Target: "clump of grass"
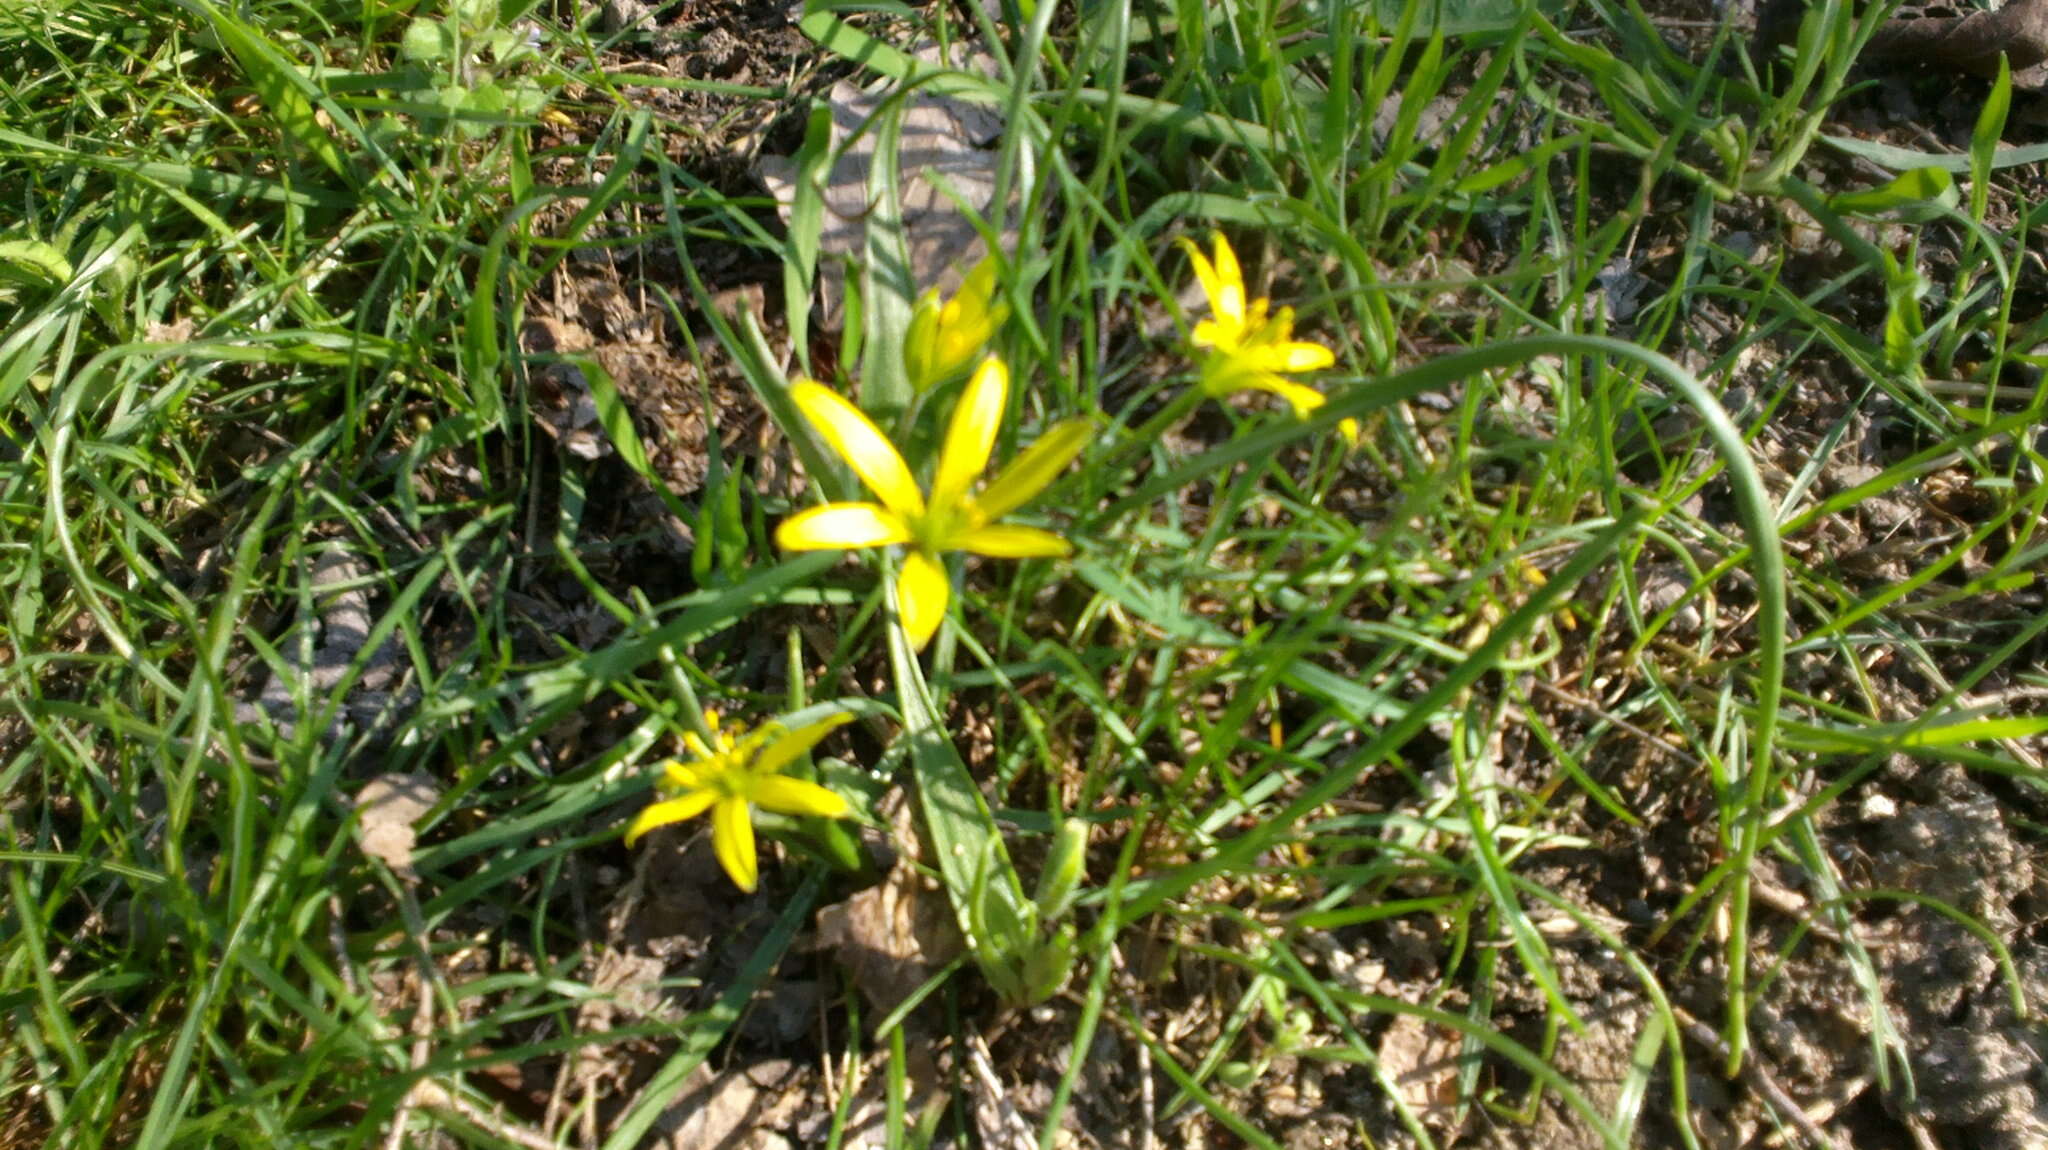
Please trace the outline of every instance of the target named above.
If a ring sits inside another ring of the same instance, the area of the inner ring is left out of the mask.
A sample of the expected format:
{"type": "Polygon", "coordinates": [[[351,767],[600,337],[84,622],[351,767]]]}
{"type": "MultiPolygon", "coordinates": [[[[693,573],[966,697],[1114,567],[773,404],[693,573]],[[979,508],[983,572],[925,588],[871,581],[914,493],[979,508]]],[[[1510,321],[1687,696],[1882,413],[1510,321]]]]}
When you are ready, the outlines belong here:
{"type": "MultiPolygon", "coordinates": [[[[778,340],[807,330],[722,313],[691,257],[716,245],[772,254],[808,285],[818,252],[667,157],[659,113],[631,104],[591,34],[515,4],[358,19],[270,3],[139,10],[93,1],[0,14],[0,179],[0,550],[6,587],[0,1130],[22,1143],[153,1146],[230,1140],[387,1145],[429,1120],[493,1146],[556,1137],[634,1146],[775,977],[812,911],[869,861],[826,827],[779,829],[821,864],[762,868],[776,901],[695,1014],[597,1031],[593,870],[630,862],[613,843],[658,762],[710,703],[756,716],[858,713],[862,768],[818,764],[859,811],[906,785],[971,957],[872,1032],[856,987],[834,986],[838,1055],[907,1081],[906,1017],[920,1009],[961,1045],[1039,1003],[1066,1058],[1033,1131],[1051,1144],[1105,1027],[1142,1051],[1149,1122],[1199,1112],[1252,1145],[1278,1144],[1254,1089],[1308,1063],[1354,1078],[1385,1104],[1374,1129],[1434,1145],[1456,1123],[1567,1114],[1607,1145],[1694,1143],[1687,1066],[1756,1067],[1748,1017],[1817,925],[1859,989],[1876,1075],[1903,1093],[1909,1054],[1857,916],[1865,892],[1828,852],[1827,808],[1899,754],[1942,758],[2033,785],[2036,717],[1984,707],[1974,693],[2015,673],[2044,625],[2015,606],[2036,565],[2038,390],[2011,391],[2029,212],[2000,213],[2001,84],[1978,125],[1967,200],[1933,177],[1825,191],[1800,180],[1876,16],[1816,8],[1782,88],[1724,26],[1684,57],[1635,9],[1528,12],[1433,28],[1421,6],[1025,5],[1021,22],[976,30],[1008,51],[997,78],[933,70],[887,48],[910,29],[813,4],[799,25],[829,59],[1002,108],[997,234],[1015,238],[978,286],[984,338],[1014,379],[988,428],[992,452],[1095,429],[1035,507],[1075,548],[1070,560],[961,566],[947,625],[903,627],[890,581],[828,555],[782,556],[769,528],[801,507],[713,437],[706,492],[658,499],[697,533],[689,572],[654,567],[598,528],[610,483],[657,481],[628,388],[574,352],[617,460],[591,467],[532,434],[524,311],[581,246],[662,252],[680,271],[650,293],[679,323],[693,367],[741,374],[816,483],[837,468],[809,439],[778,340]],[[1249,293],[1291,309],[1325,401],[1293,411],[1207,394],[1180,240],[1221,231],[1242,256],[1249,293]],[[1874,591],[1812,549],[1805,533],[1935,476],[1963,490],[1975,522],[1874,591]],[[643,1041],[658,1054],[631,1094],[529,1123],[478,1087],[491,1068],[568,1069],[610,1046],[643,1041]],[[1698,824],[1671,888],[1615,907],[1568,860],[1684,821],[1698,824]],[[1619,1085],[1577,1082],[1561,1049],[1598,1019],[1577,975],[1598,961],[1647,1018],[1619,1085]],[[358,850],[351,795],[386,772],[423,775],[437,794],[407,868],[358,850]],[[1458,1048],[1447,1107],[1425,1106],[1386,1061],[1396,1018],[1458,1048]],[[1854,258],[1818,268],[1728,237],[1790,203],[1854,258]],[[1400,931],[1431,941],[1415,979],[1361,986],[1330,957],[1400,931]],[[1884,401],[1908,443],[1844,484],[1831,468],[1884,401]],[[1755,906],[1770,868],[1804,875],[1814,912],[1789,938],[1755,906]],[[1820,354],[1859,381],[1824,417],[1800,396],[1820,354]],[[1905,710],[1870,668],[1897,658],[1928,688],[1905,710]],[[1179,981],[1131,974],[1156,943],[1179,981]],[[1939,292],[1919,254],[1955,244],[1939,292]],[[1926,622],[1969,613],[1978,630],[1932,635],[1926,622]]],[[[918,292],[871,269],[844,384],[915,461],[967,360],[917,350],[900,371],[918,292]]],[[[930,1140],[898,1093],[883,1123],[894,1145],[930,1140]]],[[[2007,941],[1969,920],[2018,988],[2007,941]]]]}

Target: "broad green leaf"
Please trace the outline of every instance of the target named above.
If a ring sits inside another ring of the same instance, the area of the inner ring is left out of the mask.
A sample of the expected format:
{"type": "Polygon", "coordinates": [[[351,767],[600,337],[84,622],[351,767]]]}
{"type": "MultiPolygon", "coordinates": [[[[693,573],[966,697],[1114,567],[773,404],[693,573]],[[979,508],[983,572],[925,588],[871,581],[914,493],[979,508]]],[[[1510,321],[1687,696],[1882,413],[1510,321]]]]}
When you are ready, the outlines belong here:
{"type": "Polygon", "coordinates": [[[275,119],[279,130],[344,179],[352,177],[346,157],[317,116],[313,98],[320,90],[284,52],[250,26],[212,6],[204,0],[188,0],[209,21],[275,119]]]}
{"type": "Polygon", "coordinates": [[[1841,214],[1870,216],[1887,215],[1909,222],[1920,222],[1946,215],[1957,204],[1958,196],[1953,177],[1941,167],[1912,168],[1882,185],[1860,191],[1837,194],[1828,199],[1829,206],[1841,214]]]}
{"type": "Polygon", "coordinates": [[[51,289],[62,287],[72,279],[74,272],[71,264],[58,249],[46,243],[32,240],[0,240],[0,278],[13,279],[51,289]]]}

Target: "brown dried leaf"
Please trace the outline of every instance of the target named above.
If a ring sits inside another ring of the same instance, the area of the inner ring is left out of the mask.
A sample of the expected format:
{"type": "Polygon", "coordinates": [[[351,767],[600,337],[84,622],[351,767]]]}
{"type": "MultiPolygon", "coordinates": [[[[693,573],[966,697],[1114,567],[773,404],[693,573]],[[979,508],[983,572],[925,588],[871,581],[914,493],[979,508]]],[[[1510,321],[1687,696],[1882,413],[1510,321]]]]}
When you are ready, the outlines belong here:
{"type": "Polygon", "coordinates": [[[909,829],[907,804],[898,823],[899,858],[881,883],[817,913],[819,947],[832,950],[882,1018],[894,1010],[934,972],[963,954],[965,945],[944,892],[930,887],[912,865],[916,841],[909,829]]]}
{"type": "MultiPolygon", "coordinates": [[[[933,286],[950,293],[968,270],[988,253],[969,213],[985,217],[994,206],[996,153],[981,147],[1000,133],[1000,120],[986,107],[943,96],[916,95],[902,102],[897,161],[903,231],[908,243],[911,281],[918,290],[933,286]]],[[[866,244],[866,222],[872,210],[869,187],[881,125],[870,121],[884,105],[885,94],[869,93],[843,80],[829,91],[835,161],[824,177],[825,216],[820,240],[819,299],[822,326],[836,330],[842,318],[844,259],[858,257],[866,244]]],[[[796,192],[794,165],[785,157],[763,156],[755,172],[773,196],[787,224],[796,192]]],[[[1011,247],[1012,233],[1005,232],[1004,244],[1011,247]]]]}
{"type": "Polygon", "coordinates": [[[2007,57],[2015,87],[2038,90],[2048,77],[2048,0],[2012,0],[1994,11],[1975,10],[1962,14],[1929,15],[1922,12],[1897,16],[1877,31],[1865,52],[1866,59],[1905,59],[1930,63],[1987,77],[1996,77],[2000,55],[2007,57]]]}
{"type": "Polygon", "coordinates": [[[1461,1043],[1459,1034],[1413,1015],[1400,1014],[1381,1038],[1379,1056],[1383,1069],[1394,1082],[1402,1100],[1430,1126],[1445,1130],[1453,1121],[1458,1092],[1457,1079],[1461,1043]]]}
{"type": "Polygon", "coordinates": [[[814,1101],[816,1094],[815,1074],[786,1060],[774,1059],[720,1073],[701,1063],[688,1077],[679,1095],[658,1122],[668,1133],[653,1144],[671,1150],[781,1150],[793,1144],[783,1134],[814,1101]]]}
{"type": "Polygon", "coordinates": [[[375,778],[363,786],[356,796],[358,845],[365,855],[380,860],[408,882],[416,881],[418,876],[413,869],[413,851],[417,841],[414,823],[428,812],[440,797],[438,787],[430,777],[417,774],[390,773],[375,778]]]}

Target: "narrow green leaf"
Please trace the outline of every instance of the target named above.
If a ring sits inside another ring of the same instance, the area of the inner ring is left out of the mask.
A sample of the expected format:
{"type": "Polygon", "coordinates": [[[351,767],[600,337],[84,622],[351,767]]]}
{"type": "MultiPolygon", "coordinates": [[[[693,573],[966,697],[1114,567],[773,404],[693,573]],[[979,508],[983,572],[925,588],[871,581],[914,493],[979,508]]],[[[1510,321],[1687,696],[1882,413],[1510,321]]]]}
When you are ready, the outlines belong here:
{"type": "Polygon", "coordinates": [[[214,7],[208,0],[185,0],[208,20],[276,121],[280,131],[345,180],[352,179],[346,156],[317,117],[313,97],[323,94],[285,53],[250,26],[214,7]]]}

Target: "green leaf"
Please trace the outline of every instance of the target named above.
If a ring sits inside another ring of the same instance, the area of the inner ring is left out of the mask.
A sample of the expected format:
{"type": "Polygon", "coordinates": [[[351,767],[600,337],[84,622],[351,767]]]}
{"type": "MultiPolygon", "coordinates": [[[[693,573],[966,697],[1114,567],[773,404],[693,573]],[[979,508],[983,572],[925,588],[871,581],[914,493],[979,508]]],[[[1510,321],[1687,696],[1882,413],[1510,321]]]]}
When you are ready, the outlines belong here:
{"type": "Polygon", "coordinates": [[[785,306],[791,344],[801,371],[810,372],[808,324],[815,287],[825,209],[823,182],[830,163],[832,118],[830,105],[819,101],[808,117],[803,144],[794,156],[786,258],[783,262],[785,306]]]}
{"type": "MultiPolygon", "coordinates": [[[[1956,174],[1972,171],[1973,156],[1969,154],[1922,152],[1877,142],[1846,137],[1822,136],[1822,141],[1846,154],[1867,160],[1881,167],[1896,171],[1920,167],[1932,167],[1956,174]]],[[[2011,148],[1993,148],[1989,165],[1991,170],[2035,164],[2048,159],[2048,143],[2011,148]]]]}
{"type": "Polygon", "coordinates": [[[940,721],[914,650],[899,620],[892,619],[888,629],[892,671],[919,799],[936,866],[969,941],[969,947],[992,984],[1012,997],[1022,997],[1023,975],[1017,964],[1031,957],[1036,916],[1004,846],[992,812],[940,721]]]}
{"type": "Polygon", "coordinates": [[[1929,166],[1911,169],[1882,185],[1861,191],[1838,194],[1828,198],[1828,205],[1840,214],[1871,216],[1886,215],[1908,222],[1922,222],[1948,214],[1957,203],[1958,196],[1953,177],[1943,168],[1929,166]]]}
{"type": "Polygon", "coordinates": [[[0,279],[9,279],[49,289],[61,288],[73,278],[74,269],[61,251],[47,243],[31,240],[0,241],[0,279]]]}
{"type": "Polygon", "coordinates": [[[313,97],[325,95],[286,54],[250,26],[214,8],[207,0],[186,0],[208,20],[274,118],[280,131],[345,180],[351,178],[347,158],[317,116],[313,97]]]}
{"type": "Polygon", "coordinates": [[[1971,167],[1970,211],[1972,219],[1982,222],[1988,205],[1989,177],[1996,154],[1997,146],[2006,125],[2011,105],[2011,79],[2009,63],[2005,55],[2000,54],[1998,74],[1974,127],[1970,149],[1971,167]]]}
{"type": "Polygon", "coordinates": [[[452,61],[456,50],[454,33],[443,21],[425,18],[416,18],[411,21],[401,39],[399,54],[401,59],[421,63],[452,61]]]}
{"type": "MultiPolygon", "coordinates": [[[[1381,28],[1391,29],[1399,25],[1408,9],[1420,8],[1414,23],[1416,32],[1423,35],[1440,34],[1448,38],[1509,31],[1521,23],[1525,13],[1532,5],[1531,0],[1374,0],[1373,9],[1381,28]]],[[[1568,5],[1561,0],[1535,0],[1532,7],[1553,20],[1562,15],[1568,5]]]]}

